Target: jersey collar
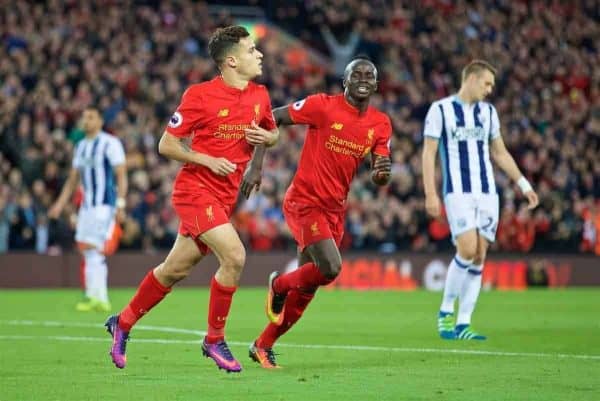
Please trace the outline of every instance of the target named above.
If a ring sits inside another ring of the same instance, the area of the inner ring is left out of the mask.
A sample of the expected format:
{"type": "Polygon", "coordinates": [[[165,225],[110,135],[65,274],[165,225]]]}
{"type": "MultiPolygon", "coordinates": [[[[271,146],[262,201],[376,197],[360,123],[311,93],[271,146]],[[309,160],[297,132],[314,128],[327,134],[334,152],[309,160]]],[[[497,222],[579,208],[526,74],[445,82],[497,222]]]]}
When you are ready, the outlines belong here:
{"type": "Polygon", "coordinates": [[[471,107],[478,103],[479,102],[468,103],[463,101],[458,97],[458,93],[457,93],[453,95],[453,101],[456,102],[463,107],[471,107]]]}
{"type": "Polygon", "coordinates": [[[343,93],[337,96],[339,96],[339,103],[341,108],[346,111],[353,115],[358,117],[363,118],[369,114],[371,107],[369,106],[368,105],[367,109],[364,114],[361,115],[359,110],[348,102],[345,98],[343,93]]]}
{"type": "Polygon", "coordinates": [[[246,92],[249,88],[251,84],[251,82],[249,82],[245,89],[240,89],[230,86],[226,83],[221,75],[219,75],[214,79],[218,86],[219,86],[226,92],[230,94],[236,95],[240,95],[246,92]]]}

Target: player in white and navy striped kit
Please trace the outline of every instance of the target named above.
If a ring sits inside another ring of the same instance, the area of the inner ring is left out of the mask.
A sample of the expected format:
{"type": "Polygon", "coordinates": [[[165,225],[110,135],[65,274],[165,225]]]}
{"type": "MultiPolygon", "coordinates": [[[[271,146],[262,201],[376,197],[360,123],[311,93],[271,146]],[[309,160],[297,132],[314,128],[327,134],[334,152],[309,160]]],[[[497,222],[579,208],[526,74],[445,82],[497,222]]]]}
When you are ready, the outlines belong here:
{"type": "Polygon", "coordinates": [[[119,139],[101,130],[103,121],[99,111],[94,108],[86,108],[82,118],[82,127],[86,135],[76,146],[71,171],[58,199],[49,211],[48,216],[57,219],[81,179],[83,186],[83,199],[78,215],[75,239],[83,255],[85,263],[85,283],[86,299],[75,307],[81,311],[99,310],[104,311],[110,310],[107,289],[107,269],[104,252],[106,242],[112,234],[118,211],[124,209],[127,180],[124,149],[119,139]]]}
{"type": "Polygon", "coordinates": [[[537,196],[507,150],[501,136],[499,119],[494,106],[482,100],[493,90],[496,70],[487,62],[475,59],[463,69],[461,87],[458,93],[434,102],[431,106],[426,117],[424,130],[423,173],[427,212],[435,218],[441,214],[441,203],[436,189],[434,176],[436,152],[440,154],[443,179],[442,190],[446,212],[454,243],[457,247],[457,253],[449,265],[442,304],[438,316],[438,332],[443,339],[473,339],[482,340],[487,337],[475,332],[470,326],[472,314],[480,291],[482,269],[489,244],[494,241],[499,217],[499,203],[490,156],[503,171],[518,184],[529,203],[530,210],[539,204],[537,196]],[[454,317],[454,304],[457,297],[459,302],[456,324],[454,317]]]}

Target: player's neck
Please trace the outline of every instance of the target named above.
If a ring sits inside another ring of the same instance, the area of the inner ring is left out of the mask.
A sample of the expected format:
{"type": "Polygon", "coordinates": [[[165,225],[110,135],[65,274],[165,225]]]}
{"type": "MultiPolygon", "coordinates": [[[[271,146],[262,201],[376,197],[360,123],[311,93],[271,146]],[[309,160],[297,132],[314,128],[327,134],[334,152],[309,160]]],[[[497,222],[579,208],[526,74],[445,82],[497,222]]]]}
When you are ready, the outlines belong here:
{"type": "Polygon", "coordinates": [[[245,78],[241,77],[233,71],[227,69],[222,72],[221,76],[223,80],[226,85],[238,89],[243,90],[248,86],[249,80],[245,78]]]}
{"type": "Polygon", "coordinates": [[[93,139],[99,134],[101,130],[100,129],[92,132],[85,132],[85,135],[86,139],[93,139]]]}
{"type": "Polygon", "coordinates": [[[466,89],[462,88],[461,88],[457,94],[456,96],[460,102],[464,103],[465,104],[469,104],[475,103],[475,99],[471,96],[468,93],[466,89]]]}
{"type": "Polygon", "coordinates": [[[363,114],[367,111],[369,104],[369,100],[368,98],[363,100],[358,100],[349,95],[345,95],[344,97],[347,103],[358,110],[359,114],[363,114]]]}

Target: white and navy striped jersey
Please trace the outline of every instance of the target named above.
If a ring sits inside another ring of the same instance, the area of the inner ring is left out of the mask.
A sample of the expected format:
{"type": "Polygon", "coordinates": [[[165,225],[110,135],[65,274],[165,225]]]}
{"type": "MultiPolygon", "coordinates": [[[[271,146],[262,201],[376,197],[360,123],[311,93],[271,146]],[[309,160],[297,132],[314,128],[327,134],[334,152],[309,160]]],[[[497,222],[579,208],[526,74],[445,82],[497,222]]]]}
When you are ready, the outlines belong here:
{"type": "Polygon", "coordinates": [[[72,166],[79,170],[84,190],[84,198],[82,203],[82,207],[90,207],[102,205],[106,205],[115,206],[116,200],[116,179],[114,171],[114,167],[125,163],[125,154],[123,146],[119,139],[105,132],[102,131],[92,139],[85,138],[80,141],[76,147],[72,166]]]}
{"type": "Polygon", "coordinates": [[[468,104],[462,102],[454,95],[433,102],[427,114],[424,127],[424,136],[439,139],[439,151],[443,176],[443,194],[454,193],[469,193],[473,194],[490,193],[497,193],[489,152],[489,143],[494,139],[500,136],[500,127],[498,115],[493,105],[486,102],[479,102],[468,104]]]}

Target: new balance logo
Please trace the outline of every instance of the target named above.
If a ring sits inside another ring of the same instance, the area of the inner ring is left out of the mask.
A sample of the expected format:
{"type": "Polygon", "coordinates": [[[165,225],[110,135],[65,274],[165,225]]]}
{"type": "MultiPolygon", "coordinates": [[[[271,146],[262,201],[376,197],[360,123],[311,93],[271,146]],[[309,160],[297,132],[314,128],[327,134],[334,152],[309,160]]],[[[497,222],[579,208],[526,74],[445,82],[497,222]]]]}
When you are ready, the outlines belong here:
{"type": "Polygon", "coordinates": [[[317,222],[314,222],[310,227],[311,232],[313,236],[319,235],[320,233],[319,229],[318,224],[317,222]]]}
{"type": "Polygon", "coordinates": [[[336,123],[334,122],[331,126],[331,128],[338,131],[342,130],[343,126],[343,124],[341,123],[336,123]]]}
{"type": "Polygon", "coordinates": [[[227,109],[220,109],[218,113],[218,117],[227,117],[229,113],[229,110],[227,109]]]}

